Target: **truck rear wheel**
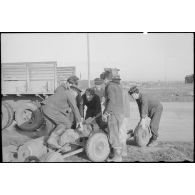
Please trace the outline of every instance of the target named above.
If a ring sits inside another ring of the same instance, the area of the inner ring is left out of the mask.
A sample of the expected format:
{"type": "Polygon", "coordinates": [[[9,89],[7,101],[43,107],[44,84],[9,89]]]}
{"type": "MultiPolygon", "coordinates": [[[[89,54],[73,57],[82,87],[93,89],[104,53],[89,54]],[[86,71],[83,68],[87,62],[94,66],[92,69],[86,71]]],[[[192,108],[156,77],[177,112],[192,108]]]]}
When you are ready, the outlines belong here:
{"type": "Polygon", "coordinates": [[[134,132],[134,138],[136,145],[141,146],[139,147],[143,147],[147,145],[150,139],[150,134],[149,129],[143,129],[140,125],[138,128],[137,126],[134,132]]]}
{"type": "Polygon", "coordinates": [[[2,129],[6,129],[5,128],[10,126],[12,124],[13,120],[14,113],[12,108],[8,103],[4,102],[3,101],[1,110],[2,124],[2,129]]]}
{"type": "Polygon", "coordinates": [[[12,106],[10,104],[6,103],[9,113],[10,117],[9,118],[9,122],[7,127],[9,127],[12,123],[14,119],[14,112],[12,106]]]}
{"type": "Polygon", "coordinates": [[[108,139],[105,133],[99,132],[98,133],[92,134],[87,141],[85,148],[86,153],[89,159],[94,162],[102,162],[106,160],[110,153],[110,148],[109,144],[108,139]]]}
{"type": "Polygon", "coordinates": [[[43,117],[41,110],[34,104],[32,103],[27,103],[23,104],[16,110],[15,117],[17,124],[17,125],[21,130],[32,131],[36,130],[37,129],[42,125],[44,120],[43,117]]]}

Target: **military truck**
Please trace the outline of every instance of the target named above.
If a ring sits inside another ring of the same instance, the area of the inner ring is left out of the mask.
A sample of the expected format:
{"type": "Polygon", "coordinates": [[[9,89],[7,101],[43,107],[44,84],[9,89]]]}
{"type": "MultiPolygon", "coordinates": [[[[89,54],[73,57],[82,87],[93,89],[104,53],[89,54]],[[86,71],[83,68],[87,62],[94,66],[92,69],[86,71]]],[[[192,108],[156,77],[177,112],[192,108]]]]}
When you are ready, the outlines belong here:
{"type": "Polygon", "coordinates": [[[2,117],[2,129],[9,127],[12,123],[14,119],[20,129],[30,131],[34,130],[38,128],[42,125],[43,121],[43,117],[41,117],[41,112],[39,108],[40,106],[40,102],[46,98],[54,93],[55,89],[59,86],[61,82],[66,80],[70,75],[75,75],[76,71],[75,67],[72,66],[68,67],[57,67],[57,62],[53,61],[47,62],[32,62],[10,63],[1,63],[1,87],[2,109],[1,113],[2,117]]]}

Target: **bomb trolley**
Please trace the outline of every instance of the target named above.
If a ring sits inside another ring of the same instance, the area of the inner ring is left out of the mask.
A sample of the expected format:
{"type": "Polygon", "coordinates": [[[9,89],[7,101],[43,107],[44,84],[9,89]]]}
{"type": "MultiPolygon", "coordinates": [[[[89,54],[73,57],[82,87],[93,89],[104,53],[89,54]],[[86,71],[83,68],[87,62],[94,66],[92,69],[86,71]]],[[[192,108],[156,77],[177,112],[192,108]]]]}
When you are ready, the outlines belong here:
{"type": "Polygon", "coordinates": [[[110,145],[108,139],[107,132],[99,129],[98,125],[94,122],[98,115],[88,122],[84,122],[82,132],[77,129],[69,129],[64,132],[59,138],[59,142],[62,147],[57,150],[47,147],[49,146],[42,147],[46,144],[42,137],[37,139],[39,143],[38,145],[35,140],[34,142],[30,141],[33,144],[25,143],[22,147],[25,149],[20,148],[18,155],[20,157],[19,161],[32,162],[64,162],[64,159],[79,153],[85,152],[89,160],[93,162],[101,162],[105,161],[108,157],[110,153],[110,145]],[[27,150],[24,146],[25,144],[29,149],[27,153],[27,150]],[[45,147],[48,148],[45,153],[45,147]],[[36,148],[40,145],[40,149],[36,148]]]}

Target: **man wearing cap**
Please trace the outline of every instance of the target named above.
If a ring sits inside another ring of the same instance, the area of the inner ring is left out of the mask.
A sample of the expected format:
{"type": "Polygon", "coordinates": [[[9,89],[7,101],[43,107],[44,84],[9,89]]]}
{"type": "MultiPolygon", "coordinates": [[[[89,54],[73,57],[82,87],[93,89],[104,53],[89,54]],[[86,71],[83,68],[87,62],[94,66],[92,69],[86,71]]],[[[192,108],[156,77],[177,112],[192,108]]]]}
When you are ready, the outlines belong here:
{"type": "Polygon", "coordinates": [[[106,124],[103,120],[102,122],[102,115],[100,99],[98,95],[96,93],[95,95],[95,90],[92,88],[88,88],[82,96],[83,100],[83,107],[85,106],[87,107],[85,119],[87,120],[85,121],[90,123],[95,117],[96,124],[97,123],[98,124],[99,128],[103,130],[107,127],[107,122],[106,124]]]}
{"type": "Polygon", "coordinates": [[[95,80],[94,78],[94,83],[95,85],[93,89],[95,90],[95,94],[99,96],[100,97],[101,105],[101,110],[104,111],[105,105],[105,87],[103,85],[104,81],[100,78],[96,78],[95,80]]]}
{"type": "Polygon", "coordinates": [[[146,118],[147,116],[151,119],[150,126],[152,134],[152,136],[148,144],[148,146],[152,147],[157,145],[158,132],[160,120],[163,109],[163,107],[159,100],[146,94],[140,93],[138,88],[136,86],[132,86],[134,87],[130,88],[129,93],[133,98],[137,102],[139,110],[141,120],[139,121],[143,128],[146,128],[146,118]]]}
{"type": "Polygon", "coordinates": [[[117,77],[117,76],[113,78],[112,73],[108,71],[107,71],[102,75],[105,85],[106,85],[105,90],[105,96],[106,100],[104,113],[103,118],[104,121],[108,121],[109,139],[111,146],[113,149],[114,155],[112,159],[108,159],[108,161],[121,162],[122,160],[122,145],[121,141],[119,137],[119,133],[124,117],[123,102],[122,89],[120,85],[120,77],[117,77]]]}
{"type": "Polygon", "coordinates": [[[49,135],[47,142],[49,145],[55,148],[59,148],[61,147],[58,142],[60,135],[62,135],[66,129],[70,129],[72,125],[72,123],[70,119],[70,113],[73,112],[76,122],[76,126],[82,128],[81,116],[80,115],[76,102],[75,98],[72,92],[68,89],[69,87],[67,83],[62,83],[55,91],[55,93],[42,102],[43,104],[42,108],[44,115],[46,123],[46,127],[48,131],[49,135]]]}

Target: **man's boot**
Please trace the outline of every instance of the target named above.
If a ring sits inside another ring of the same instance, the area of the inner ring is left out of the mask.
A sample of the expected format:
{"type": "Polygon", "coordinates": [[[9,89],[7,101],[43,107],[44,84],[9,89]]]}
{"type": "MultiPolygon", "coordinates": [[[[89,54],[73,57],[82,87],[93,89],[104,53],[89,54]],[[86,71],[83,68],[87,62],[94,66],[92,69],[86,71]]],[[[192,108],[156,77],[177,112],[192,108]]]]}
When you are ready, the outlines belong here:
{"type": "Polygon", "coordinates": [[[127,147],[126,143],[123,143],[122,150],[122,156],[125,157],[128,155],[127,152],[127,147]]]}
{"type": "Polygon", "coordinates": [[[150,140],[147,146],[150,147],[154,147],[158,145],[157,137],[153,135],[150,139],[150,140]]]}
{"type": "Polygon", "coordinates": [[[114,154],[113,158],[109,159],[111,158],[107,159],[107,162],[122,162],[122,152],[121,148],[119,149],[114,149],[114,154]]]}
{"type": "Polygon", "coordinates": [[[48,140],[47,141],[48,144],[52,147],[56,149],[62,148],[61,147],[58,143],[59,136],[60,135],[56,134],[55,130],[54,132],[52,132],[48,140]]]}

